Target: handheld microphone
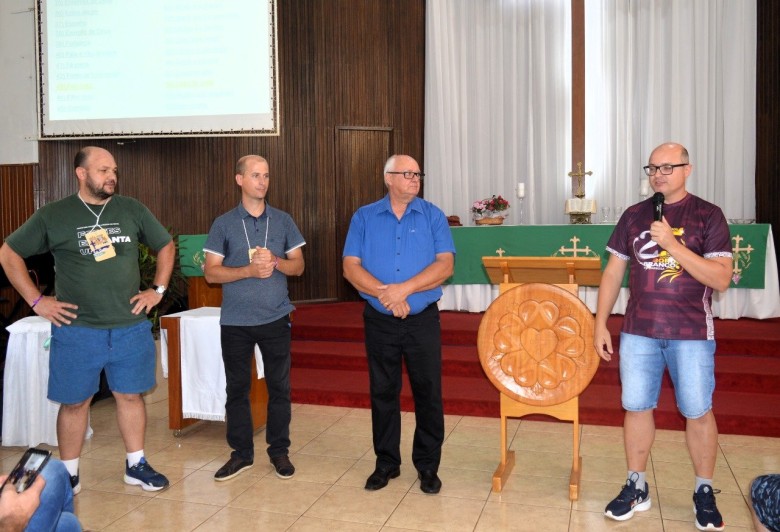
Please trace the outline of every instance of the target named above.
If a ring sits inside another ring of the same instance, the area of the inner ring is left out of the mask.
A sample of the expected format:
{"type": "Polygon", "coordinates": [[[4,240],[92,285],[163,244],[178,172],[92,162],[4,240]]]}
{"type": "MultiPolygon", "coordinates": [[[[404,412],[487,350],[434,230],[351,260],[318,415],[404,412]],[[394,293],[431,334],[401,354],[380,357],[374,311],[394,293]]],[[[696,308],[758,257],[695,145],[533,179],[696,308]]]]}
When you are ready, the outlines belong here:
{"type": "Polygon", "coordinates": [[[663,206],[665,198],[662,192],[656,192],[652,198],[654,213],[654,221],[661,221],[663,216],[663,206]]]}

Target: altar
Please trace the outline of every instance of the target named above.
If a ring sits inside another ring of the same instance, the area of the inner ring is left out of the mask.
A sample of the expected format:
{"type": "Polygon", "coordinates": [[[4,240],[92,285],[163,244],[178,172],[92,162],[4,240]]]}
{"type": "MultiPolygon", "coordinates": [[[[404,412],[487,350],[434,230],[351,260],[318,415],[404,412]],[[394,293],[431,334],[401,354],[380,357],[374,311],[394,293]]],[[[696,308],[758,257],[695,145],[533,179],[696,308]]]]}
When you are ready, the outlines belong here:
{"type": "MultiPolygon", "coordinates": [[[[604,268],[609,258],[606,246],[615,224],[567,224],[563,225],[540,225],[457,227],[450,227],[456,249],[454,275],[443,284],[443,295],[439,302],[440,310],[483,312],[498,295],[498,286],[492,285],[482,264],[483,256],[568,257],[599,257],[604,268]]],[[[724,319],[736,319],[742,317],[761,319],[780,317],[780,286],[778,280],[778,268],[770,224],[731,224],[730,228],[734,255],[732,284],[725,293],[714,292],[712,300],[714,316],[724,319]]],[[[203,244],[207,235],[179,235],[180,260],[183,274],[192,277],[202,276],[204,260],[203,244]]],[[[578,296],[595,314],[599,287],[580,284],[578,296]]],[[[622,287],[612,313],[624,314],[628,299],[628,289],[622,287]]]]}
{"type": "MultiPolygon", "coordinates": [[[[455,272],[443,287],[443,295],[439,303],[440,310],[453,310],[475,312],[485,311],[498,294],[497,286],[491,285],[482,263],[483,256],[600,257],[604,269],[609,257],[606,244],[614,228],[613,224],[569,225],[465,227],[451,227],[456,250],[455,272]]],[[[778,283],[778,269],[770,225],[766,224],[730,225],[734,255],[732,283],[726,293],[713,293],[713,314],[721,319],[736,319],[742,317],[761,319],[780,317],[780,287],[778,283]]],[[[584,286],[580,283],[578,296],[595,314],[598,295],[598,286],[584,286]]],[[[624,314],[628,299],[628,289],[623,287],[618,297],[612,313],[624,314]]]]}

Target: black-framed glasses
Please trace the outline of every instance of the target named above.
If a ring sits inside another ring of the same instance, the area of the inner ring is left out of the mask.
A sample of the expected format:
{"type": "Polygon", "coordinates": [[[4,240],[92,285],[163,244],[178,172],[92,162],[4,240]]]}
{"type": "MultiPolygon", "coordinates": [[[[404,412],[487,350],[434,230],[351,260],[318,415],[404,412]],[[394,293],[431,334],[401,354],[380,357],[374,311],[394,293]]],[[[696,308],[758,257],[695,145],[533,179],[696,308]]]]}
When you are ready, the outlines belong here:
{"type": "Polygon", "coordinates": [[[392,174],[396,174],[403,175],[404,179],[410,180],[416,177],[421,181],[425,178],[425,174],[421,172],[406,171],[400,172],[402,171],[389,171],[385,173],[392,174]]]}
{"type": "Polygon", "coordinates": [[[655,165],[648,165],[643,167],[644,170],[647,176],[654,176],[659,169],[662,175],[669,175],[673,173],[674,169],[678,167],[686,166],[690,163],[681,163],[679,164],[666,164],[657,166],[655,165]]]}

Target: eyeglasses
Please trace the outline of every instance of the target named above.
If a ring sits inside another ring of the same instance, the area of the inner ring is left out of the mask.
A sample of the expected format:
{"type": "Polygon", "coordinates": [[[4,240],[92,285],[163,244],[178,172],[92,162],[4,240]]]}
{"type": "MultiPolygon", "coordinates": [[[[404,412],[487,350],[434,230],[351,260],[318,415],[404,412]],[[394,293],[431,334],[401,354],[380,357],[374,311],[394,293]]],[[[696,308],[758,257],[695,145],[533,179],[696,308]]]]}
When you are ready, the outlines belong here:
{"type": "Polygon", "coordinates": [[[399,171],[389,171],[388,174],[396,174],[403,175],[404,179],[410,180],[416,177],[421,181],[425,178],[425,174],[420,172],[406,171],[401,172],[399,171]]]}
{"type": "Polygon", "coordinates": [[[654,176],[659,169],[662,175],[669,175],[673,173],[674,169],[678,167],[686,166],[690,163],[681,163],[679,164],[666,164],[658,166],[652,165],[648,165],[643,167],[644,170],[647,176],[654,176]]]}

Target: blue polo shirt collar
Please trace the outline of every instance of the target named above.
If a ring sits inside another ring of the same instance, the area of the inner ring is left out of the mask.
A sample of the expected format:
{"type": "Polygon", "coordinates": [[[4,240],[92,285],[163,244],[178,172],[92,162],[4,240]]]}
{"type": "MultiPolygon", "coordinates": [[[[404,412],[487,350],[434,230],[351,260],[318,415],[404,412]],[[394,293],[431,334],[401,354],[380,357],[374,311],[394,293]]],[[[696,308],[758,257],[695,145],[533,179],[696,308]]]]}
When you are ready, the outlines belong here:
{"type": "MultiPolygon", "coordinates": [[[[254,219],[256,218],[248,212],[244,206],[242,202],[239,202],[238,207],[238,211],[240,215],[241,219],[251,218],[254,219]]],[[[266,217],[270,217],[270,206],[267,201],[264,206],[266,206],[263,212],[257,219],[260,220],[266,217]]]]}

